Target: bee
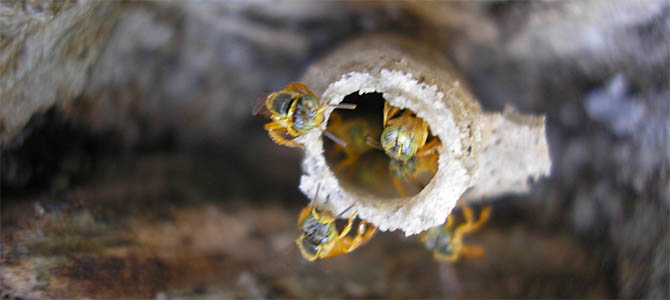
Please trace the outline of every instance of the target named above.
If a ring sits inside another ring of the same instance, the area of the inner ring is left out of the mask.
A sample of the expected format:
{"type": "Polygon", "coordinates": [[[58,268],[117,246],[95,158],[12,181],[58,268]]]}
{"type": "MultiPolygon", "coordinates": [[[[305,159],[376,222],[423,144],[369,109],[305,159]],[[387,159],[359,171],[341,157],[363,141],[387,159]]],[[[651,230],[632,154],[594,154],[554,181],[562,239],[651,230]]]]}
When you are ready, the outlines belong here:
{"type": "Polygon", "coordinates": [[[420,118],[413,116],[409,110],[404,110],[404,112],[398,116],[401,110],[400,108],[391,106],[385,101],[383,113],[383,131],[380,137],[380,146],[389,157],[393,159],[405,162],[415,156],[421,157],[434,153],[441,144],[436,137],[429,142],[427,142],[429,135],[427,123],[420,118]]]}
{"type": "Polygon", "coordinates": [[[461,255],[473,258],[478,258],[484,255],[485,251],[481,246],[463,245],[463,236],[480,228],[489,217],[491,212],[491,207],[487,206],[482,209],[478,220],[474,221],[474,216],[471,208],[462,204],[462,211],[465,219],[465,223],[459,225],[454,228],[454,223],[453,216],[449,215],[444,225],[437,226],[429,229],[421,234],[420,239],[424,246],[429,250],[433,252],[434,259],[445,262],[454,262],[458,260],[461,255]]]}
{"type": "Polygon", "coordinates": [[[318,126],[324,121],[324,112],[329,106],[333,106],[337,108],[355,109],[355,105],[337,105],[321,104],[319,100],[311,90],[304,84],[297,82],[292,82],[281,90],[272,93],[262,102],[257,103],[254,107],[252,112],[256,115],[261,114],[273,120],[264,127],[271,139],[277,144],[292,147],[302,148],[304,147],[292,139],[304,134],[309,131],[318,126]]]}
{"type": "Polygon", "coordinates": [[[296,242],[303,257],[309,261],[313,261],[320,258],[330,258],[351,252],[371,239],[376,232],[377,228],[375,226],[369,225],[362,219],[358,225],[357,234],[353,238],[347,235],[352,230],[354,218],[357,216],[355,212],[349,218],[345,227],[340,233],[335,224],[337,218],[346,212],[349,208],[345,210],[336,217],[327,212],[319,212],[316,208],[316,204],[319,187],[313,200],[314,203],[309,205],[302,210],[299,216],[297,224],[301,234],[296,242]]]}
{"type": "Polygon", "coordinates": [[[392,181],[398,193],[402,196],[407,196],[408,194],[405,188],[405,182],[410,182],[417,186],[420,189],[424,187],[437,171],[437,167],[439,155],[435,154],[419,157],[413,157],[406,161],[405,162],[391,158],[389,159],[388,168],[391,175],[392,181]]]}
{"type": "Polygon", "coordinates": [[[375,153],[366,154],[360,157],[358,165],[360,166],[353,175],[355,179],[359,184],[378,194],[386,189],[388,169],[387,157],[382,153],[377,152],[375,153]]]}
{"type": "Polygon", "coordinates": [[[393,187],[390,174],[388,168],[388,158],[383,152],[375,150],[367,152],[357,157],[353,163],[345,169],[336,171],[336,175],[339,175],[338,179],[341,185],[346,187],[352,191],[374,194],[379,197],[397,197],[398,195],[393,187]]]}
{"type": "Polygon", "coordinates": [[[363,118],[354,118],[343,121],[342,116],[336,112],[330,115],[327,131],[343,141],[334,147],[337,147],[333,153],[335,155],[340,152],[344,152],[346,157],[335,166],[336,171],[341,170],[355,162],[359,156],[377,148],[368,143],[368,138],[378,137],[381,132],[381,127],[363,118]]]}

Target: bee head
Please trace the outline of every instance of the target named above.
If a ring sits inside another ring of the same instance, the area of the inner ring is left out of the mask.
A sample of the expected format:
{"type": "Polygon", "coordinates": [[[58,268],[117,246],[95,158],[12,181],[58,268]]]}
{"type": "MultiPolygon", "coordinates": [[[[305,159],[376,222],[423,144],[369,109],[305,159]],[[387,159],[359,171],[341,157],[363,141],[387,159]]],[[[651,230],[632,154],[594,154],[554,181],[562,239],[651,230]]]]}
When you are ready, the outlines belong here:
{"type": "Polygon", "coordinates": [[[448,256],[453,255],[456,251],[454,243],[452,241],[452,236],[450,231],[444,230],[441,226],[432,228],[427,231],[424,238],[423,243],[426,249],[438,251],[440,253],[448,256]]]}
{"type": "Polygon", "coordinates": [[[284,116],[288,114],[290,109],[293,98],[291,94],[284,92],[276,92],[269,95],[266,102],[266,107],[273,115],[277,115],[284,116]]]}
{"type": "Polygon", "coordinates": [[[412,137],[411,133],[402,126],[392,125],[385,128],[381,135],[381,146],[386,154],[393,159],[405,162],[414,156],[417,151],[417,145],[412,137]]]}
{"type": "Polygon", "coordinates": [[[312,129],[318,125],[323,122],[323,116],[322,111],[320,108],[318,99],[310,95],[303,95],[298,99],[293,112],[293,127],[296,131],[301,132],[305,132],[312,129]]]}

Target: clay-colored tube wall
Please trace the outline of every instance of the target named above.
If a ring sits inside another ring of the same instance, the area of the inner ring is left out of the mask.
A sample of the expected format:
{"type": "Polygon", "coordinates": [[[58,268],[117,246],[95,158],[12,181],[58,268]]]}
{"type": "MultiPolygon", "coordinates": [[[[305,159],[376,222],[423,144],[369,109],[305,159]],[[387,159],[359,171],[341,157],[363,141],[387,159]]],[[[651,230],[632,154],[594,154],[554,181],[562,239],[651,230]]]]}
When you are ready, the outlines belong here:
{"type": "MultiPolygon", "coordinates": [[[[306,148],[300,188],[309,198],[313,198],[319,186],[319,209],[338,213],[352,207],[347,213],[357,212],[359,217],[375,225],[381,230],[403,230],[408,236],[443,223],[462,195],[472,186],[479,197],[508,192],[522,192],[528,189],[528,177],[536,177],[549,173],[550,163],[544,131],[544,118],[518,116],[511,121],[500,115],[484,113],[455,68],[439,53],[426,46],[405,38],[385,35],[370,35],[358,39],[343,46],[311,66],[301,79],[320,97],[322,103],[338,104],[349,94],[378,92],[393,106],[411,110],[428,123],[431,133],[441,140],[437,174],[418,194],[411,197],[382,198],[348,189],[340,184],[325,160],[322,134],[327,122],[318,130],[314,130],[298,139],[306,148]],[[497,168],[496,160],[507,160],[504,168],[515,168],[513,178],[506,178],[503,168],[497,168]],[[517,147],[533,153],[520,156],[517,147]],[[500,154],[518,157],[492,157],[500,154]],[[523,132],[523,139],[518,139],[517,132],[523,132]],[[482,162],[493,165],[482,168],[482,162]],[[480,169],[484,169],[490,174],[481,174],[480,169]],[[533,145],[522,145],[532,141],[533,145]],[[481,153],[489,153],[483,158],[481,153]],[[491,194],[485,190],[495,190],[491,194]]],[[[327,120],[333,109],[326,111],[327,120]]]]}

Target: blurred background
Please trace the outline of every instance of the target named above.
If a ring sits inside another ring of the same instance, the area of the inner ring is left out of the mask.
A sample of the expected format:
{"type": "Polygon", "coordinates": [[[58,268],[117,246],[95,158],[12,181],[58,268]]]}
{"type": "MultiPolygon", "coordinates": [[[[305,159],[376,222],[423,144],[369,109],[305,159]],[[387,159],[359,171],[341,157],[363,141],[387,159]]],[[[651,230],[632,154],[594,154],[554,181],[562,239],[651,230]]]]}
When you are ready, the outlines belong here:
{"type": "Polygon", "coordinates": [[[528,1],[446,2],[192,1],[9,1],[0,1],[0,44],[1,238],[0,295],[4,298],[70,298],[93,297],[158,298],[670,298],[670,4],[666,1],[528,1]],[[530,194],[480,200],[493,206],[493,216],[481,230],[465,238],[468,244],[481,245],[487,250],[485,257],[451,264],[436,262],[415,237],[405,237],[401,232],[379,233],[369,243],[348,255],[309,264],[295,246],[297,213],[310,201],[298,191],[301,151],[273,144],[262,127],[268,121],[251,115],[251,106],[258,96],[298,79],[309,64],[344,42],[366,32],[391,32],[412,37],[439,49],[459,67],[486,111],[500,111],[508,104],[525,113],[546,114],[548,138],[553,165],[551,176],[537,182],[530,194]]]}

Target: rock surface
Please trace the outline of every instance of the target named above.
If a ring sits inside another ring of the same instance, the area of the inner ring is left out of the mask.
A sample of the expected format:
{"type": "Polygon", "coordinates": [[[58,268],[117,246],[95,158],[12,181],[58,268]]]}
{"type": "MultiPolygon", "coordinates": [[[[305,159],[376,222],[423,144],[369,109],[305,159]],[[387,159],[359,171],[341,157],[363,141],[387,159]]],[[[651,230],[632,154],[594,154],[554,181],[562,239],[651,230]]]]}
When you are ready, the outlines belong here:
{"type": "Polygon", "coordinates": [[[0,73],[0,114],[2,118],[0,125],[0,142],[7,143],[25,126],[31,116],[36,112],[45,110],[57,102],[68,103],[77,97],[84,89],[92,67],[104,45],[116,18],[117,4],[113,2],[106,3],[98,1],[81,1],[77,3],[66,1],[50,1],[6,2],[0,4],[0,73]]]}

